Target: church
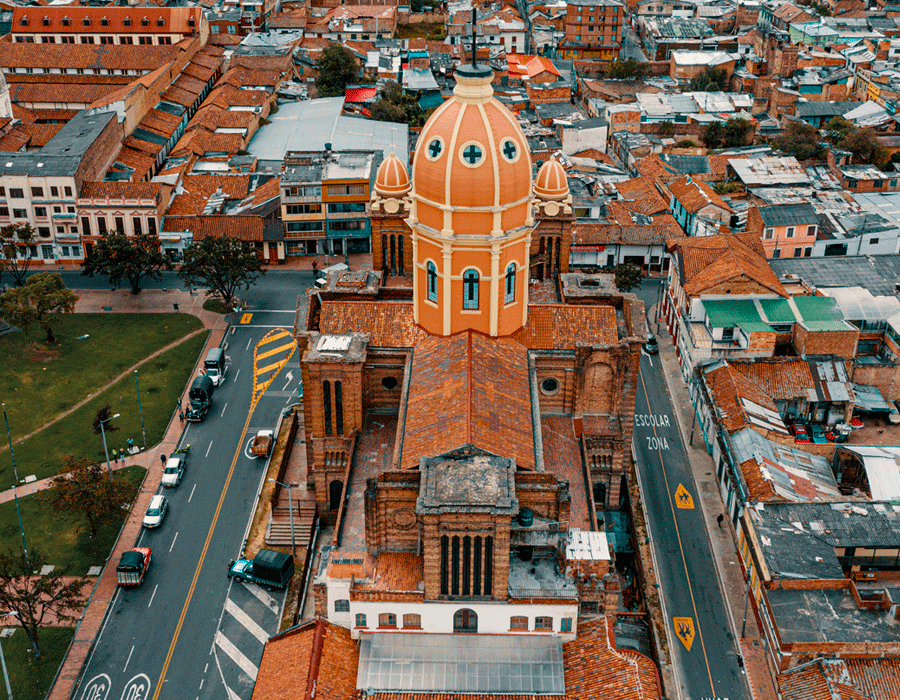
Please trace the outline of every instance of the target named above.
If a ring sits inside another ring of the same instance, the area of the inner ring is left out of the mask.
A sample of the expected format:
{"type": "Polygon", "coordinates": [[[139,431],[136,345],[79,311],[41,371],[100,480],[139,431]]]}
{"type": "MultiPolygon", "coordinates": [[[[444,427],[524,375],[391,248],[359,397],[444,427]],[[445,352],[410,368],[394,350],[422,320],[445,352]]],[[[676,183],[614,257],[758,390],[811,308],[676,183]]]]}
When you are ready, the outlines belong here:
{"type": "MultiPolygon", "coordinates": [[[[493,97],[491,69],[476,64],[459,67],[454,95],[435,111],[421,131],[410,171],[393,155],[382,162],[371,191],[374,270],[332,272],[324,286],[300,297],[295,330],[301,360],[309,488],[315,493],[319,517],[334,525],[334,536],[319,550],[313,585],[316,616],[347,630],[360,646],[360,672],[369,674],[362,687],[379,688],[379,659],[480,648],[490,659],[519,654],[537,661],[577,636],[579,615],[616,611],[621,593],[612,539],[605,530],[603,514],[624,507],[640,349],[646,333],[642,303],[634,295],[618,293],[605,276],[569,273],[568,258],[574,220],[565,171],[555,159],[534,168],[524,133],[511,112],[493,97]]],[[[530,692],[559,692],[559,688],[530,686],[530,692]]],[[[443,690],[466,691],[447,680],[443,690]]]]}

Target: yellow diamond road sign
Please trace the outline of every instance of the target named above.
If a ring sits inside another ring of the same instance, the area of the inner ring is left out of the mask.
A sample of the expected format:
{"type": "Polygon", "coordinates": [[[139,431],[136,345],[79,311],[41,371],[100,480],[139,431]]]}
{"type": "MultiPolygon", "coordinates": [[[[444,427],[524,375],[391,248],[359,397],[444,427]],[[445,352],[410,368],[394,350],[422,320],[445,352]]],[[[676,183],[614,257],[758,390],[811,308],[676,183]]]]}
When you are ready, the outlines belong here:
{"type": "Polygon", "coordinates": [[[256,346],[254,350],[254,379],[252,403],[255,405],[281,370],[291,357],[296,349],[296,343],[290,332],[284,329],[276,329],[269,332],[256,346]]]}
{"type": "Polygon", "coordinates": [[[690,651],[695,635],[694,624],[691,617],[672,617],[674,631],[687,650],[690,651]]]}
{"type": "Polygon", "coordinates": [[[679,484],[675,493],[675,502],[677,507],[681,509],[693,509],[694,505],[693,498],[684,486],[683,484],[679,484]]]}

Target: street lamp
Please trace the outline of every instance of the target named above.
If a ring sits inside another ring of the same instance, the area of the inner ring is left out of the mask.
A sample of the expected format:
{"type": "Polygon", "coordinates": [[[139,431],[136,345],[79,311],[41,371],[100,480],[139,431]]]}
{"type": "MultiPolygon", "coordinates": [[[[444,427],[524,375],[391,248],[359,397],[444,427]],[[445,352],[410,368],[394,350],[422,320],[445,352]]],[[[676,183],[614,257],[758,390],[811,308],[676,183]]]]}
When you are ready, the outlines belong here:
{"type": "MultiPolygon", "coordinates": [[[[2,645],[0,645],[0,665],[2,668],[8,700],[13,700],[13,696],[12,693],[4,655],[2,649],[2,645]]],[[[0,614],[0,616],[5,616],[10,615],[18,617],[18,611],[11,611],[9,612],[0,614]]]]}
{"type": "Polygon", "coordinates": [[[120,414],[116,414],[108,418],[100,420],[100,424],[105,454],[108,467],[108,472],[112,473],[111,472],[111,466],[105,436],[105,432],[104,423],[111,421],[113,419],[120,417],[120,414]]]}
{"type": "Polygon", "coordinates": [[[14,473],[13,493],[17,512],[18,521],[23,543],[23,550],[27,560],[28,555],[27,546],[21,516],[17,495],[17,489],[18,481],[17,469],[15,461],[13,447],[7,414],[5,407],[5,403],[3,403],[3,412],[10,449],[12,465],[14,473]]]}
{"type": "Polygon", "coordinates": [[[134,371],[135,384],[136,382],[137,398],[141,421],[142,430],[143,446],[146,450],[146,436],[144,424],[144,420],[142,410],[140,398],[140,394],[138,380],[138,371],[136,368],[134,371]]]}
{"type": "Polygon", "coordinates": [[[293,509],[293,504],[291,492],[291,485],[283,483],[270,478],[268,481],[284,487],[288,489],[290,522],[292,545],[292,554],[296,557],[296,548],[293,509]]]}

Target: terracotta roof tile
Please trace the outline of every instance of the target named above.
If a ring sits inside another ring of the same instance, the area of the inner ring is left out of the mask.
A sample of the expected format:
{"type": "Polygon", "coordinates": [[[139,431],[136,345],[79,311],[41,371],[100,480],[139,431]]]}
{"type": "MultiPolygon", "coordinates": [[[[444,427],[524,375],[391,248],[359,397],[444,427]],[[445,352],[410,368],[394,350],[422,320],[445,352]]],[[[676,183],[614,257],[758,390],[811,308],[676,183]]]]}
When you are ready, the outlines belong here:
{"type": "Polygon", "coordinates": [[[45,82],[37,83],[10,83],[9,88],[11,101],[23,103],[39,103],[88,105],[95,101],[121,89],[122,86],[114,84],[94,84],[89,81],[81,83],[56,83],[51,75],[45,82]]]}
{"type": "Polygon", "coordinates": [[[133,169],[134,173],[131,177],[132,180],[137,181],[144,179],[152,170],[156,164],[156,160],[154,157],[134,148],[124,146],[116,158],[116,162],[133,169]]]}
{"type": "Polygon", "coordinates": [[[420,583],[424,580],[423,557],[414,553],[400,552],[382,552],[377,557],[374,576],[370,577],[369,581],[360,587],[366,590],[391,591],[417,591],[420,583]]]}
{"type": "Polygon", "coordinates": [[[167,216],[186,216],[197,215],[203,212],[210,197],[220,191],[226,194],[228,199],[244,199],[248,194],[250,175],[192,175],[183,177],[182,184],[182,192],[173,199],[167,211],[167,216]]]}
{"type": "Polygon", "coordinates": [[[772,411],[778,412],[773,400],[764,390],[742,373],[734,369],[730,362],[725,361],[720,367],[705,372],[706,382],[717,409],[720,421],[727,432],[733,433],[751,425],[749,419],[740,401],[742,397],[772,411]]]}
{"type": "Polygon", "coordinates": [[[529,349],[573,349],[578,345],[601,344],[613,344],[618,342],[618,335],[615,308],[608,306],[575,306],[548,304],[529,305],[527,325],[511,337],[529,349]]]}
{"type": "Polygon", "coordinates": [[[161,183],[139,182],[85,182],[79,193],[79,199],[155,199],[160,196],[162,188],[161,183]]]}
{"type": "Polygon", "coordinates": [[[533,469],[535,465],[534,440],[527,352],[525,347],[508,338],[491,338],[469,331],[448,338],[429,336],[414,347],[410,376],[403,439],[401,469],[418,469],[420,458],[439,455],[466,444],[515,459],[518,468],[533,469]]]}
{"type": "Polygon", "coordinates": [[[687,211],[695,213],[709,205],[718,207],[728,212],[732,211],[731,207],[703,181],[685,176],[669,184],[669,189],[673,195],[687,211]]]}
{"type": "Polygon", "coordinates": [[[243,215],[199,215],[187,217],[165,217],[164,230],[171,231],[177,231],[190,230],[193,234],[193,240],[198,241],[208,238],[230,237],[245,241],[257,242],[280,239],[280,225],[276,222],[269,222],[261,216],[243,215]],[[278,233],[270,230],[277,227],[278,233]]]}
{"type": "Polygon", "coordinates": [[[141,34],[183,34],[190,35],[198,33],[202,16],[202,9],[189,7],[117,7],[113,6],[87,7],[68,4],[64,6],[22,7],[14,9],[13,24],[16,32],[50,33],[81,33],[86,30],[83,21],[86,17],[97,31],[120,34],[136,33],[141,34]],[[108,26],[101,27],[100,20],[105,19],[109,22],[108,26]],[[27,18],[28,24],[24,26],[20,23],[23,17],[27,18]],[[146,16],[149,22],[145,27],[141,21],[146,16]],[[64,17],[71,19],[68,25],[63,24],[64,17]],[[160,18],[164,21],[163,27],[156,24],[160,18]],[[126,25],[125,19],[130,17],[131,23],[126,25]],[[45,26],[44,19],[49,20],[50,24],[45,26]],[[193,27],[188,21],[193,20],[193,27]]]}
{"type": "Polygon", "coordinates": [[[779,687],[783,700],[895,700],[900,697],[900,659],[892,658],[876,659],[820,659],[781,674],[778,678],[779,687]]]}
{"type": "Polygon", "coordinates": [[[353,332],[364,332],[372,334],[368,345],[374,347],[411,348],[427,337],[427,333],[415,324],[413,317],[413,306],[411,301],[351,301],[325,300],[322,305],[319,321],[319,330],[323,333],[339,334],[353,332]]]}
{"type": "Polygon", "coordinates": [[[815,388],[815,382],[808,363],[805,359],[789,357],[781,357],[756,360],[751,362],[735,360],[730,362],[733,369],[745,376],[775,401],[796,399],[800,397],[806,398],[809,390],[815,388]]]}
{"type": "Polygon", "coordinates": [[[0,51],[0,68],[36,68],[109,69],[151,71],[172,60],[176,57],[180,49],[176,45],[162,46],[136,45],[128,46],[73,44],[39,44],[2,42],[2,51],[0,51]]]}

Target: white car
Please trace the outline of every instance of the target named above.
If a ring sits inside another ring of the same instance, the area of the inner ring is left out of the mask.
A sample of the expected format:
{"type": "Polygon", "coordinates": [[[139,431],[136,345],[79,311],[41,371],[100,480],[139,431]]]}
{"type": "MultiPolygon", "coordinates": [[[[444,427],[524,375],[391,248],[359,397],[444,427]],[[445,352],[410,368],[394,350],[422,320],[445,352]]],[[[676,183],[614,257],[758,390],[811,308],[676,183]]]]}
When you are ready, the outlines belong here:
{"type": "Polygon", "coordinates": [[[160,526],[168,510],[168,502],[164,495],[158,494],[153,496],[143,519],[143,526],[152,529],[160,526]]]}
{"type": "Polygon", "coordinates": [[[170,456],[166,461],[163,474],[161,481],[162,485],[166,487],[176,487],[181,483],[185,467],[185,460],[181,457],[170,456]]]}

